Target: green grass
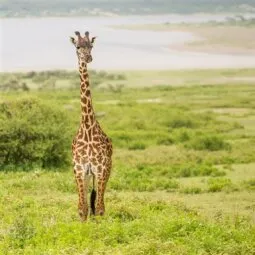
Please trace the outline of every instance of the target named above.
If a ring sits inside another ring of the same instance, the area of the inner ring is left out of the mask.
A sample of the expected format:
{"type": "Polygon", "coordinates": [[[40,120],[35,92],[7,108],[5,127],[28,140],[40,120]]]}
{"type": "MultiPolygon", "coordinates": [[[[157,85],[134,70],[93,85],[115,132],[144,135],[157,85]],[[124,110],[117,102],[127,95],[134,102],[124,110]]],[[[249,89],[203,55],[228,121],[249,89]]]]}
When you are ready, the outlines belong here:
{"type": "MultiPolygon", "coordinates": [[[[194,254],[202,253],[207,254],[218,254],[222,253],[233,254],[252,254],[254,247],[254,227],[248,217],[236,214],[229,217],[217,210],[213,218],[207,218],[207,213],[202,215],[195,210],[177,201],[168,201],[177,194],[169,195],[162,193],[152,193],[120,192],[110,189],[106,195],[107,213],[103,218],[91,219],[85,224],[79,222],[76,210],[76,203],[77,195],[75,190],[73,177],[71,172],[58,172],[34,171],[27,173],[22,172],[16,173],[2,173],[0,177],[4,184],[1,188],[1,203],[6,205],[0,209],[1,223],[0,241],[2,254],[99,254],[103,251],[107,254],[194,254]]],[[[201,196],[195,192],[194,195],[185,196],[201,196]]],[[[210,199],[210,194],[207,194],[207,199],[210,199]]]]}
{"type": "MultiPolygon", "coordinates": [[[[179,86],[164,86],[160,83],[155,88],[149,83],[147,87],[137,84],[138,88],[131,88],[126,85],[120,89],[104,86],[101,83],[93,87],[93,103],[99,121],[106,133],[112,138],[114,147],[113,168],[106,195],[106,215],[102,218],[90,219],[85,225],[79,222],[77,210],[77,194],[71,165],[58,169],[27,168],[26,171],[20,171],[14,167],[12,171],[0,170],[0,254],[179,254],[253,254],[255,249],[255,220],[254,216],[255,204],[254,182],[255,176],[255,89],[254,85],[230,83],[212,86],[208,83],[195,85],[188,82],[189,77],[193,75],[191,71],[165,72],[165,74],[170,79],[169,74],[183,74],[184,83],[179,86]]],[[[45,87],[41,90],[36,89],[51,75],[34,74],[39,80],[29,92],[14,91],[2,92],[0,102],[15,101],[17,97],[38,97],[48,105],[53,105],[66,113],[68,131],[74,135],[79,125],[80,108],[79,101],[79,90],[69,87],[70,79],[57,75],[57,80],[63,80],[66,88],[52,89],[45,87]]],[[[235,74],[244,75],[253,75],[251,70],[235,70],[209,71],[196,71],[204,78],[225,74],[234,77],[235,74]]],[[[138,72],[126,72],[122,78],[125,83],[133,83],[139,76],[138,72]]],[[[148,72],[140,72],[141,81],[146,81],[148,72]]],[[[160,78],[161,72],[154,72],[154,76],[160,78]]],[[[112,79],[108,74],[100,74],[98,80],[102,75],[112,79]]],[[[73,138],[70,134],[69,145],[73,138]]],[[[6,74],[5,80],[10,80],[6,74]]],[[[71,162],[71,156],[66,160],[71,162]]]]}

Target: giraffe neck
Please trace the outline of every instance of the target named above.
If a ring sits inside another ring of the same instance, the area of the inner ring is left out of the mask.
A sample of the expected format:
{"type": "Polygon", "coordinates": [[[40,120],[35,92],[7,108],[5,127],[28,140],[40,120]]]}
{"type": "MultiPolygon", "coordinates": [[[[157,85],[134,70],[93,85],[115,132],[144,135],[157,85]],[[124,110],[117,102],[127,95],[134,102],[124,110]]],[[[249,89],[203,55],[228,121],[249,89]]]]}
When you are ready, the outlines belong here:
{"type": "Polygon", "coordinates": [[[81,124],[85,126],[86,129],[88,129],[94,125],[96,121],[95,116],[94,110],[93,110],[91,94],[89,83],[89,77],[87,68],[87,64],[84,62],[80,62],[79,65],[80,78],[81,84],[80,84],[81,104],[81,111],[82,113],[81,124]]]}

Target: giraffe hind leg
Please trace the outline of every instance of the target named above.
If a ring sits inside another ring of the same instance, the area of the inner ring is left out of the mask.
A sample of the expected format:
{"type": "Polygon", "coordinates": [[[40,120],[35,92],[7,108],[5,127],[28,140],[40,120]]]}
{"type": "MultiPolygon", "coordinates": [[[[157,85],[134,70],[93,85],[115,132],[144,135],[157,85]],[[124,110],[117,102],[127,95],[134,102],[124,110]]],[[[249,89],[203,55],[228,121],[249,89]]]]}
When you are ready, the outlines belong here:
{"type": "Polygon", "coordinates": [[[88,205],[87,198],[89,182],[89,176],[88,176],[83,173],[80,173],[75,175],[78,191],[79,199],[78,206],[78,210],[81,221],[86,221],[88,216],[88,205]]]}
{"type": "Polygon", "coordinates": [[[95,176],[92,165],[90,163],[84,166],[85,171],[85,175],[86,175],[93,178],[93,185],[90,197],[90,215],[95,215],[96,211],[95,204],[97,194],[95,188],[95,176]]]}
{"type": "Polygon", "coordinates": [[[103,216],[105,211],[104,199],[104,195],[108,179],[109,176],[104,175],[100,175],[98,176],[97,177],[97,188],[96,211],[96,215],[100,215],[103,216]]]}
{"type": "Polygon", "coordinates": [[[94,186],[91,192],[90,200],[91,212],[92,215],[96,215],[96,209],[95,205],[97,194],[95,188],[94,190],[94,186]]]}

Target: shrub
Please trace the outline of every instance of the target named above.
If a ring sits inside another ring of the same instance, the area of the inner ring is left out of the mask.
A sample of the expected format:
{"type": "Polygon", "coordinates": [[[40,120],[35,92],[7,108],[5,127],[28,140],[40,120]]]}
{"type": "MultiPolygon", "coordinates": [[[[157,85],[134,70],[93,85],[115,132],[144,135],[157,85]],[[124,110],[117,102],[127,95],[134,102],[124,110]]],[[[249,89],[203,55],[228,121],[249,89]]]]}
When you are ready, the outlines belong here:
{"type": "Polygon", "coordinates": [[[126,80],[126,76],[123,74],[117,74],[115,77],[116,80],[126,80]]]}
{"type": "Polygon", "coordinates": [[[174,132],[175,140],[181,143],[188,141],[191,139],[191,131],[190,133],[189,129],[183,128],[179,128],[181,129],[178,129],[174,132]]]}
{"type": "Polygon", "coordinates": [[[197,123],[190,117],[186,115],[183,115],[179,114],[181,115],[172,116],[169,122],[168,121],[168,126],[171,128],[195,128],[197,125],[197,123]]]}
{"type": "Polygon", "coordinates": [[[198,194],[202,193],[202,189],[199,187],[186,187],[182,189],[181,188],[180,192],[186,194],[198,194]]]}
{"type": "Polygon", "coordinates": [[[169,192],[170,192],[179,188],[180,184],[176,180],[168,179],[164,179],[156,181],[156,188],[161,190],[165,190],[169,192]]]}
{"type": "Polygon", "coordinates": [[[132,143],[131,145],[129,145],[128,149],[131,150],[142,150],[146,149],[146,145],[143,143],[137,142],[132,143]]]}
{"type": "Polygon", "coordinates": [[[9,80],[5,82],[0,84],[0,91],[29,91],[29,88],[25,82],[21,82],[16,79],[13,79],[9,80]]]}
{"type": "Polygon", "coordinates": [[[50,78],[48,79],[43,82],[42,83],[39,87],[38,89],[41,90],[50,90],[50,89],[54,90],[56,87],[56,79],[54,78],[50,78]]]}
{"type": "Polygon", "coordinates": [[[194,138],[188,146],[188,147],[192,148],[196,150],[202,150],[215,151],[224,150],[228,150],[231,148],[230,144],[224,141],[223,138],[219,137],[214,135],[215,136],[203,136],[194,138]]]}
{"type": "Polygon", "coordinates": [[[175,177],[185,177],[204,176],[221,176],[225,175],[225,172],[218,169],[217,168],[210,165],[202,164],[187,164],[185,165],[174,167],[175,177]]]}
{"type": "Polygon", "coordinates": [[[124,87],[124,84],[119,84],[111,85],[113,84],[108,84],[107,86],[108,90],[114,93],[121,93],[124,87]]]}
{"type": "Polygon", "coordinates": [[[56,108],[41,102],[34,98],[25,98],[12,102],[5,102],[0,105],[0,149],[1,153],[0,160],[0,167],[10,168],[34,166],[42,167],[61,166],[67,162],[67,155],[66,150],[68,141],[67,137],[68,125],[69,124],[67,116],[63,112],[56,108]]]}
{"type": "Polygon", "coordinates": [[[164,137],[166,138],[162,138],[157,141],[157,144],[160,145],[170,145],[174,144],[174,139],[171,137],[164,137]]]}
{"type": "Polygon", "coordinates": [[[236,190],[235,186],[232,183],[230,179],[224,178],[212,178],[208,180],[208,191],[211,192],[219,192],[223,190],[228,191],[232,191],[236,190]]]}
{"type": "Polygon", "coordinates": [[[245,188],[251,190],[255,190],[255,178],[245,181],[244,180],[244,184],[243,182],[245,188]]]}
{"type": "Polygon", "coordinates": [[[139,211],[134,207],[123,206],[121,203],[114,211],[110,213],[110,216],[115,219],[119,219],[122,222],[132,221],[138,218],[139,218],[139,211]]]}

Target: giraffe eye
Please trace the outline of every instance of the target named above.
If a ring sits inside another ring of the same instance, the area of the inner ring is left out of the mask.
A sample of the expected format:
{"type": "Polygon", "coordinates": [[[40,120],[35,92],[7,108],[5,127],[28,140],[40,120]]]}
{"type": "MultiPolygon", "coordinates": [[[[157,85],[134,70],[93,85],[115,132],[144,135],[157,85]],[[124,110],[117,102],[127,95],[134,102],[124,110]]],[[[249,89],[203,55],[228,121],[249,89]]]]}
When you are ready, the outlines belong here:
{"type": "Polygon", "coordinates": [[[75,48],[80,49],[80,47],[78,46],[75,48]]]}

